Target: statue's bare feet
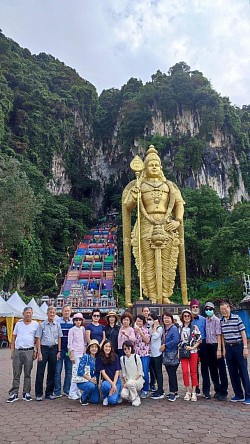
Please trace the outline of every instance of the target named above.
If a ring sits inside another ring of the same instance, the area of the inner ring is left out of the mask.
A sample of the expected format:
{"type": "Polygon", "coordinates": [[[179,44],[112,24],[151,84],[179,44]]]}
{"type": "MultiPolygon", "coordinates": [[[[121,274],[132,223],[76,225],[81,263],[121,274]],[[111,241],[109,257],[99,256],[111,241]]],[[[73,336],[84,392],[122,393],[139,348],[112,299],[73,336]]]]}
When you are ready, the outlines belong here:
{"type": "Polygon", "coordinates": [[[173,304],[173,303],[168,297],[164,297],[163,300],[163,304],[173,304]]]}

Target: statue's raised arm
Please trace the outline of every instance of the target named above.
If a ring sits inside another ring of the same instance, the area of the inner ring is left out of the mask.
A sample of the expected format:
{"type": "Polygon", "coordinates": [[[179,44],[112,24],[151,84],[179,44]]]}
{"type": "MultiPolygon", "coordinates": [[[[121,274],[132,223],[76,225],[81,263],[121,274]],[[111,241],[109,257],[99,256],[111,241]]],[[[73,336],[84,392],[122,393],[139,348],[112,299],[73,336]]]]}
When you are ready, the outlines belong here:
{"type": "Polygon", "coordinates": [[[129,183],[124,190],[122,198],[123,220],[124,262],[125,284],[125,294],[127,306],[131,304],[131,244],[144,295],[151,299],[152,303],[170,303],[170,298],[173,293],[177,266],[179,261],[179,268],[183,303],[187,303],[186,269],[185,262],[183,216],[184,212],[184,203],[179,189],[174,183],[166,179],[163,173],[159,155],[152,144],[148,149],[143,168],[137,175],[137,179],[129,183]],[[131,234],[131,213],[137,206],[137,220],[131,234]]]}

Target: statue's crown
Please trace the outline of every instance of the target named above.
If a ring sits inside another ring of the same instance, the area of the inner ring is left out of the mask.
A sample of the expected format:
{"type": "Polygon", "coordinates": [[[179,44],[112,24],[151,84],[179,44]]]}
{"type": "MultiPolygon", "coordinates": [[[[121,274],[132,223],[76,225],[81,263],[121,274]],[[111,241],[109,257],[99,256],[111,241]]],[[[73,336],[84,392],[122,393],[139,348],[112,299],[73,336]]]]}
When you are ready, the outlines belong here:
{"type": "Polygon", "coordinates": [[[145,166],[149,161],[153,160],[157,160],[161,165],[161,161],[160,158],[158,154],[158,152],[155,148],[154,145],[150,145],[149,148],[146,153],[146,157],[144,161],[145,166]]]}

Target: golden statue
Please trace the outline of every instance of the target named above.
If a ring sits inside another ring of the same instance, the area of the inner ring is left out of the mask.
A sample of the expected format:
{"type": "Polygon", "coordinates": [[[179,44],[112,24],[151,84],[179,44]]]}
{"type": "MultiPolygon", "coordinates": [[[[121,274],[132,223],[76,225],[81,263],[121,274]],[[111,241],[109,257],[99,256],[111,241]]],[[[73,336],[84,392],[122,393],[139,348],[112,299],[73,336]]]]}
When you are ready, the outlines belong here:
{"type": "Polygon", "coordinates": [[[154,146],[150,144],[144,163],[137,155],[133,160],[130,165],[136,176],[136,180],[129,183],[123,191],[122,200],[123,222],[124,262],[125,286],[125,298],[127,306],[131,305],[131,244],[133,249],[133,253],[140,280],[140,299],[143,299],[142,292],[154,303],[170,303],[170,298],[173,293],[177,264],[179,269],[183,304],[188,304],[187,294],[183,218],[184,212],[184,202],[179,189],[174,183],[166,179],[162,170],[160,157],[154,146]],[[137,220],[131,234],[131,213],[137,206],[137,220]]]}

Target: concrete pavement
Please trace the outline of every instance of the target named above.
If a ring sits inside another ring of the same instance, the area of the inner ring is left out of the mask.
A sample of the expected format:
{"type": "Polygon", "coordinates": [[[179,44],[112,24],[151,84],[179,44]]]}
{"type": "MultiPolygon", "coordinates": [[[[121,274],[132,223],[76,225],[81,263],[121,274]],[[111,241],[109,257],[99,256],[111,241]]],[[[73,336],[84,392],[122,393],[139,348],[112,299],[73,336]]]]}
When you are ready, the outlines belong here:
{"type": "MultiPolygon", "coordinates": [[[[180,368],[178,371],[179,377],[179,390],[180,398],[174,402],[170,402],[166,399],[158,400],[145,399],[139,408],[135,408],[125,402],[121,405],[109,407],[87,405],[82,407],[78,401],[71,401],[64,397],[51,401],[45,400],[41,402],[26,402],[21,399],[12,404],[7,404],[8,391],[12,381],[12,367],[10,357],[10,350],[1,348],[0,353],[0,444],[42,444],[46,443],[55,444],[83,444],[131,444],[162,444],[166,442],[173,444],[196,444],[200,443],[223,444],[233,444],[236,440],[240,444],[250,444],[250,407],[241,403],[223,402],[213,400],[206,400],[200,397],[196,403],[182,401],[185,393],[182,381],[180,368]]],[[[34,397],[34,387],[36,366],[35,362],[32,374],[32,394],[34,397]]],[[[165,391],[168,392],[167,383],[167,376],[164,369],[164,381],[165,391]]],[[[232,395],[232,391],[230,386],[229,400],[232,395]]]]}

